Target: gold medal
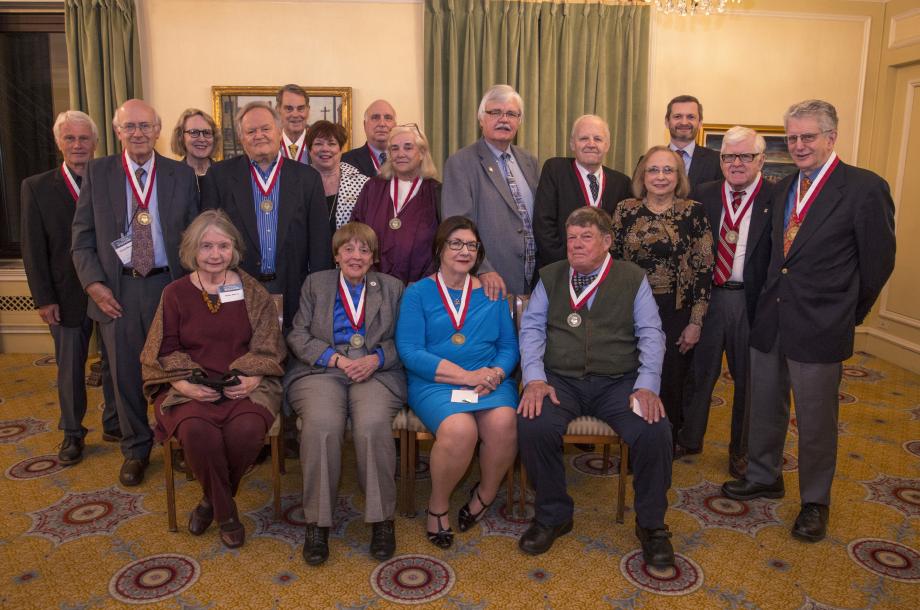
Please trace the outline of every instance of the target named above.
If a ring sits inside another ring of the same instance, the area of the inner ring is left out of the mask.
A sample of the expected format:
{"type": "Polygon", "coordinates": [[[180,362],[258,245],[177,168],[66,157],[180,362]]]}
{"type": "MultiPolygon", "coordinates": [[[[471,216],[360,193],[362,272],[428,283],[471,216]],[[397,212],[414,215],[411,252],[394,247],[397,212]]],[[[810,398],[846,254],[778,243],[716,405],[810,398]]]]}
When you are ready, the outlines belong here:
{"type": "Polygon", "coordinates": [[[736,244],[739,236],[738,231],[730,230],[726,232],[725,240],[730,244],[736,244]]]}
{"type": "Polygon", "coordinates": [[[395,230],[396,230],[400,229],[402,225],[402,220],[397,217],[395,217],[390,220],[388,224],[389,224],[390,229],[395,230]]]}
{"type": "Polygon", "coordinates": [[[149,213],[145,211],[142,211],[137,214],[137,221],[142,225],[149,225],[151,222],[151,217],[149,213]]]}
{"type": "Polygon", "coordinates": [[[365,343],[365,338],[361,335],[356,333],[351,336],[349,341],[351,346],[357,348],[363,347],[365,343]]]}
{"type": "Polygon", "coordinates": [[[573,312],[567,316],[566,322],[570,327],[574,328],[579,327],[582,323],[582,318],[579,313],[573,312]]]}
{"type": "Polygon", "coordinates": [[[263,199],[260,205],[260,208],[263,212],[268,213],[272,211],[274,207],[273,203],[270,199],[263,199]]]}
{"type": "Polygon", "coordinates": [[[451,341],[454,345],[461,346],[465,343],[466,339],[464,335],[458,332],[451,336],[451,341]]]}

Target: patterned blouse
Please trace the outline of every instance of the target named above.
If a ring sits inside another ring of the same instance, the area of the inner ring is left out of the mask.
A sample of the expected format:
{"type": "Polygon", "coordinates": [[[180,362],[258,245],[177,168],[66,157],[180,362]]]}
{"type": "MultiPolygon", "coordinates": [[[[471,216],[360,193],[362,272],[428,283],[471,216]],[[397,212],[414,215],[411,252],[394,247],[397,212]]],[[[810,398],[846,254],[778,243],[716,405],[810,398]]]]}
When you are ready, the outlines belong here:
{"type": "Polygon", "coordinates": [[[676,200],[671,208],[660,214],[653,213],[641,199],[627,199],[618,203],[613,213],[614,242],[612,250],[614,257],[634,262],[645,269],[653,294],[675,293],[675,308],[679,310],[689,303],[692,308],[689,322],[702,326],[702,321],[708,307],[714,266],[712,232],[702,205],[691,200],[676,200]]]}
{"type": "Polygon", "coordinates": [[[336,230],[349,221],[357,199],[364,185],[369,178],[360,173],[358,169],[348,163],[340,162],[340,180],[339,189],[334,209],[330,209],[330,214],[334,216],[334,225],[336,230]]]}

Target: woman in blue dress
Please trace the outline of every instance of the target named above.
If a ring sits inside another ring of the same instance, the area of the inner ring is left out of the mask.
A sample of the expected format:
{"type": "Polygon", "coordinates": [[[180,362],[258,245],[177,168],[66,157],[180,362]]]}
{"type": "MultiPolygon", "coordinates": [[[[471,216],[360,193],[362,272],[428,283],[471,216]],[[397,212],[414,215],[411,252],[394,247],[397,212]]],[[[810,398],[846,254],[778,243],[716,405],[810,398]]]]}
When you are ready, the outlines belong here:
{"type": "Polygon", "coordinates": [[[516,406],[519,400],[516,385],[509,377],[519,359],[518,343],[506,300],[490,301],[484,294],[476,272],[485,255],[475,223],[465,217],[455,216],[441,222],[434,239],[434,260],[439,271],[409,286],[402,300],[396,332],[397,349],[408,374],[409,405],[436,438],[429,457],[432,489],[428,507],[427,536],[434,545],[446,549],[452,545],[453,535],[448,516],[451,494],[470,464],[477,442],[481,442],[479,454],[481,480],[471,489],[469,500],[458,513],[458,529],[465,531],[481,520],[496,496],[504,475],[513,462],[516,452],[516,406]]]}

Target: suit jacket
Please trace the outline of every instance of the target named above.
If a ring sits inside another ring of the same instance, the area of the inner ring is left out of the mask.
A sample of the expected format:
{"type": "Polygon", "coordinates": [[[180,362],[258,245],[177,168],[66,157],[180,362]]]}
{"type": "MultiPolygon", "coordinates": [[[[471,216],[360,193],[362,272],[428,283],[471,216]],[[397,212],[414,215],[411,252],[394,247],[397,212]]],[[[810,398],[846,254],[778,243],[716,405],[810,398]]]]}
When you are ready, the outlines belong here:
{"type": "Polygon", "coordinates": [[[696,199],[695,192],[697,187],[704,183],[723,179],[720,162],[720,153],[716,151],[697,144],[692,155],[690,169],[688,176],[690,184],[690,198],[696,199]]]}
{"type": "Polygon", "coordinates": [[[794,361],[820,363],[841,362],[852,355],[855,326],[861,323],[870,310],[893,269],[895,257],[894,206],[887,183],[874,173],[841,162],[830,176],[805,217],[787,256],[783,254],[784,210],[790,188],[794,188],[798,173],[786,178],[774,189],[771,256],[764,288],[757,303],[757,312],[751,335],[751,346],[766,353],[778,340],[781,353],[794,361]]]}
{"type": "MultiPolygon", "coordinates": [[[[285,329],[289,328],[298,308],[298,293],[309,272],[332,268],[331,239],[327,205],[321,178],[314,168],[285,159],[280,169],[279,182],[279,196],[275,272],[283,291],[283,317],[285,329]]],[[[203,181],[202,204],[205,208],[223,209],[242,234],[245,250],[240,267],[255,278],[261,274],[261,248],[252,189],[249,157],[242,155],[218,163],[211,168],[203,181]]]]}
{"type": "MultiPolygon", "coordinates": [[[[74,264],[83,289],[95,282],[101,282],[111,289],[116,299],[119,299],[123,266],[111,243],[123,235],[127,222],[127,193],[121,153],[90,161],[87,167],[74,217],[72,231],[72,248],[74,264]]],[[[156,152],[156,182],[159,217],[169,266],[169,273],[174,281],[186,274],[179,260],[179,248],[183,231],[199,212],[199,197],[196,175],[189,165],[163,157],[156,152]]],[[[109,319],[90,298],[87,312],[96,321],[109,323],[109,319]]]]}
{"type": "MultiPolygon", "coordinates": [[[[446,218],[457,215],[468,217],[476,223],[485,249],[485,256],[478,273],[497,271],[511,294],[529,294],[531,286],[527,283],[524,273],[524,261],[526,242],[524,227],[501,167],[482,138],[481,139],[450,156],[445,163],[442,193],[442,216],[446,218]]],[[[535,195],[538,181],[537,159],[525,150],[512,145],[511,150],[517,161],[527,185],[535,195]]]]}
{"type": "MultiPolygon", "coordinates": [[[[295,357],[290,359],[284,382],[286,391],[292,382],[307,375],[326,373],[328,368],[313,364],[330,347],[335,347],[333,336],[333,311],[338,288],[339,270],[327,270],[310,275],[304,283],[299,296],[300,305],[287,338],[290,351],[295,357]]],[[[371,271],[367,274],[365,305],[365,346],[369,354],[381,347],[384,357],[383,366],[374,373],[373,377],[381,382],[401,400],[406,400],[406,378],[394,341],[396,321],[398,317],[400,301],[404,288],[400,280],[382,273],[371,271]]]]}
{"type": "MultiPolygon", "coordinates": [[[[771,254],[771,235],[773,211],[773,185],[764,179],[762,185],[750,208],[750,221],[747,236],[743,273],[744,290],[749,324],[753,324],[758,298],[766,276],[771,254]]],[[[723,180],[705,183],[697,189],[697,199],[703,206],[713,232],[713,256],[716,261],[721,225],[723,180]]]]}
{"type": "MultiPolygon", "coordinates": [[[[547,160],[544,164],[535,197],[533,224],[533,230],[537,248],[537,267],[541,268],[546,265],[566,258],[566,243],[565,222],[569,215],[575,210],[586,205],[581,184],[581,178],[574,164],[574,158],[557,157],[547,160]]],[[[631,180],[625,174],[603,166],[604,184],[600,207],[612,215],[616,205],[620,201],[631,197],[631,180]]]]}
{"type": "Polygon", "coordinates": [[[367,143],[362,146],[343,153],[341,161],[349,164],[355,167],[364,175],[370,177],[375,177],[378,173],[371,157],[372,153],[367,143]]]}
{"type": "Polygon", "coordinates": [[[22,258],[30,290],[37,308],[53,304],[59,305],[61,325],[69,327],[78,327],[82,325],[87,312],[87,299],[76,273],[70,252],[72,240],[71,230],[76,204],[65,182],[60,166],[54,169],[25,179],[21,186],[22,221],[22,258]]]}

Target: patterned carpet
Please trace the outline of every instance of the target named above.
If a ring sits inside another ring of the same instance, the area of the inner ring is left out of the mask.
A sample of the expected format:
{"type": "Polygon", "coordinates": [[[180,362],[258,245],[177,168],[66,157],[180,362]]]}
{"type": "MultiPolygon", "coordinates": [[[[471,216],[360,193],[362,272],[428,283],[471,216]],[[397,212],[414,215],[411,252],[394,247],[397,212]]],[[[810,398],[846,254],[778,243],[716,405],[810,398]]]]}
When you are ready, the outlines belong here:
{"type": "MultiPolygon", "coordinates": [[[[367,556],[369,530],[360,518],[361,498],[354,477],[353,460],[347,458],[332,537],[330,562],[318,569],[305,566],[300,555],[302,514],[299,509],[299,470],[291,460],[283,484],[285,520],[272,523],[269,464],[260,465],[244,481],[238,502],[249,534],[246,546],[230,552],[221,545],[213,527],[202,537],[167,532],[161,451],[157,447],[144,485],[126,490],[116,483],[121,460],[117,445],[101,442],[99,389],[92,389],[88,444],[82,464],[64,469],[55,461],[58,442],[53,358],[0,354],[0,493],[0,608],[107,608],[142,603],[157,608],[390,608],[406,603],[443,608],[918,608],[920,599],[920,377],[861,353],[846,364],[841,392],[840,445],[829,536],[816,546],[797,543],[788,533],[798,509],[794,424],[786,455],[786,499],[779,501],[736,502],[719,497],[718,487],[725,478],[730,380],[726,376],[718,383],[705,453],[676,462],[668,518],[677,555],[676,570],[664,572],[649,571],[642,564],[629,507],[624,525],[613,523],[615,479],[598,454],[568,453],[570,487],[576,502],[575,530],[545,555],[534,558],[519,553],[515,539],[527,524],[505,510],[503,493],[479,528],[458,535],[454,547],[445,553],[425,541],[423,517],[397,519],[397,557],[380,565],[367,556]]],[[[177,479],[180,525],[199,497],[198,483],[177,479]]],[[[423,507],[428,490],[423,449],[416,503],[423,507]]],[[[454,496],[454,516],[476,478],[475,471],[454,496]]]]}

